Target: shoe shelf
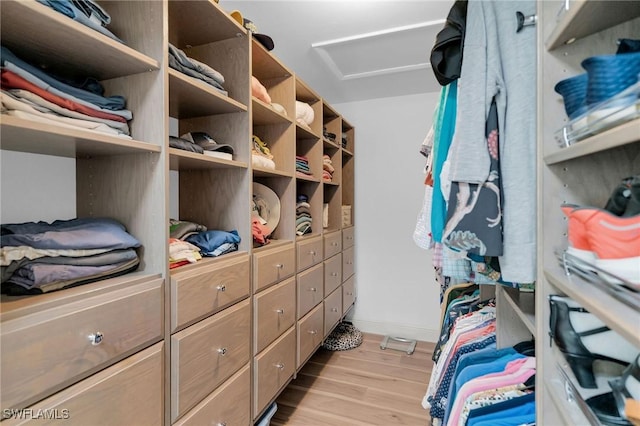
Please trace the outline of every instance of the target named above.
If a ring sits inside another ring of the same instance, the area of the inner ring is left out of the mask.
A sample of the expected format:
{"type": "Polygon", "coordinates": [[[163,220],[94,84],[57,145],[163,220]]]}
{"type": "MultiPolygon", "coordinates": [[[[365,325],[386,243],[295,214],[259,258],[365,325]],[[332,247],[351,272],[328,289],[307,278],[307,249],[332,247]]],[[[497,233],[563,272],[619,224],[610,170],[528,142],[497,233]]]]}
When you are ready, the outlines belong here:
{"type": "Polygon", "coordinates": [[[558,12],[556,25],[544,43],[547,50],[551,51],[563,45],[571,43],[576,40],[598,32],[634,18],[640,16],[640,2],[634,1],[600,1],[578,0],[565,0],[561,5],[558,12]]]}
{"type": "Polygon", "coordinates": [[[247,111],[247,106],[221,93],[211,86],[204,82],[185,75],[176,70],[168,68],[169,80],[169,94],[170,116],[176,118],[181,119],[218,114],[247,111]]]}
{"type": "Polygon", "coordinates": [[[604,151],[621,146],[635,143],[640,141],[640,117],[634,120],[583,140],[565,148],[559,148],[554,152],[544,156],[544,162],[548,165],[550,165],[604,151]]]}
{"type": "Polygon", "coordinates": [[[637,310],[620,301],[609,293],[591,284],[574,273],[567,275],[562,267],[558,265],[547,265],[544,270],[545,278],[556,288],[580,304],[591,313],[595,315],[632,344],[640,348],[640,327],[638,322],[639,314],[637,310]]]}
{"type": "Polygon", "coordinates": [[[89,157],[146,152],[159,153],[162,147],[147,142],[132,140],[77,128],[70,128],[40,123],[11,116],[3,115],[0,127],[2,135],[2,149],[6,150],[72,158],[89,157]]]}
{"type": "MultiPolygon", "coordinates": [[[[28,62],[47,63],[49,71],[62,75],[74,75],[80,69],[84,76],[90,75],[100,80],[105,80],[159,69],[159,61],[153,58],[143,48],[136,50],[138,46],[125,45],[81,24],[62,14],[34,1],[12,0],[2,0],[2,18],[0,23],[2,44],[10,49],[22,59],[28,62]]],[[[114,22],[119,21],[118,10],[114,10],[108,5],[103,5],[112,16],[114,22]]],[[[126,43],[137,39],[121,34],[124,30],[117,33],[126,43]]]]}

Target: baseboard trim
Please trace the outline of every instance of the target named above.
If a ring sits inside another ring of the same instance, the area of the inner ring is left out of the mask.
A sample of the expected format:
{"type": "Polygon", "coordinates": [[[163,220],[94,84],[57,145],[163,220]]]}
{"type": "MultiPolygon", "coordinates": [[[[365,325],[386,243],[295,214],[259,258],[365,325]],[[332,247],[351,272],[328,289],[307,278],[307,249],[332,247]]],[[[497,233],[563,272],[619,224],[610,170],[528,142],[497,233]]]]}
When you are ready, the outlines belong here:
{"type": "Polygon", "coordinates": [[[439,330],[428,329],[402,324],[385,323],[362,320],[355,318],[347,318],[347,320],[351,322],[359,329],[364,332],[368,333],[413,339],[420,341],[431,342],[437,342],[439,338],[440,332],[439,330]]]}

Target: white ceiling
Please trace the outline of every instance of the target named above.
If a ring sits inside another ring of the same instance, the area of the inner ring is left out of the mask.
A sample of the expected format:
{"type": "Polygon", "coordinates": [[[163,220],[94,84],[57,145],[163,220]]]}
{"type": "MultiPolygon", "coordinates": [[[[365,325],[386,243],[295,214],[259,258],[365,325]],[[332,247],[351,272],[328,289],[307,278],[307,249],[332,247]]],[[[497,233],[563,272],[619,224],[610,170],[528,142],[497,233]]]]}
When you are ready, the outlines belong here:
{"type": "Polygon", "coordinates": [[[259,0],[220,0],[219,4],[226,11],[239,10],[244,17],[253,21],[259,32],[271,36],[276,48],[271,52],[320,95],[332,104],[378,98],[439,91],[440,87],[433,75],[429,62],[429,57],[436,35],[441,28],[454,0],[340,0],[295,0],[281,1],[259,0]]]}

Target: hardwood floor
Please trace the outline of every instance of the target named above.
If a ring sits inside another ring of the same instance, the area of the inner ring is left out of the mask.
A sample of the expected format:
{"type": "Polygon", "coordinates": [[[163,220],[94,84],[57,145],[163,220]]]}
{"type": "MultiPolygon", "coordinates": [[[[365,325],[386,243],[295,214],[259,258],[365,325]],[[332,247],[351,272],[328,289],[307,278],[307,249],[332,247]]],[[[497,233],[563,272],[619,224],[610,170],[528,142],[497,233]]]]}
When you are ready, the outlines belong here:
{"type": "Polygon", "coordinates": [[[422,409],[421,402],[426,390],[433,365],[431,358],[434,343],[419,342],[413,354],[390,349],[382,350],[379,345],[384,336],[365,334],[361,347],[346,351],[328,351],[321,348],[317,351],[277,399],[278,409],[270,425],[282,426],[354,426],[393,425],[425,426],[431,424],[428,410],[422,409]]]}

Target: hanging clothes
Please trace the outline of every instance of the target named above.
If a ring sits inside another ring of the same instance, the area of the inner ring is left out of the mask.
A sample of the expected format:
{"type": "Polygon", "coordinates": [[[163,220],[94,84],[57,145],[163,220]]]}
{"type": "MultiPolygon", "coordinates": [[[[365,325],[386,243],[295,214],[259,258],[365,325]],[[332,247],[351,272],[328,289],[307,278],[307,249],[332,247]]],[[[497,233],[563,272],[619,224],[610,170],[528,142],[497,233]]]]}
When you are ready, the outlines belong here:
{"type": "Polygon", "coordinates": [[[467,10],[464,49],[464,59],[459,80],[457,112],[454,136],[450,147],[449,158],[450,164],[449,179],[453,182],[463,182],[480,185],[488,181],[491,171],[491,158],[485,138],[485,126],[493,100],[497,106],[500,161],[503,192],[503,254],[499,257],[502,279],[508,282],[531,283],[536,279],[536,159],[536,98],[535,85],[522,83],[536,81],[536,30],[531,26],[517,33],[516,11],[526,16],[536,14],[535,0],[489,2],[480,0],[469,0],[467,10]]]}

